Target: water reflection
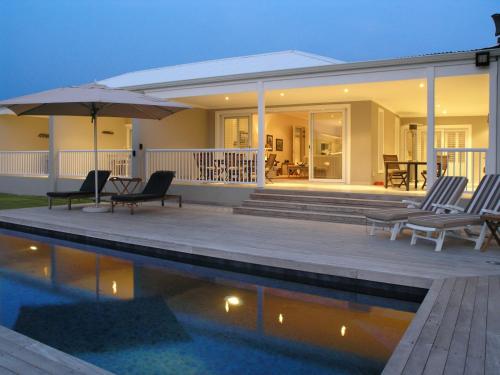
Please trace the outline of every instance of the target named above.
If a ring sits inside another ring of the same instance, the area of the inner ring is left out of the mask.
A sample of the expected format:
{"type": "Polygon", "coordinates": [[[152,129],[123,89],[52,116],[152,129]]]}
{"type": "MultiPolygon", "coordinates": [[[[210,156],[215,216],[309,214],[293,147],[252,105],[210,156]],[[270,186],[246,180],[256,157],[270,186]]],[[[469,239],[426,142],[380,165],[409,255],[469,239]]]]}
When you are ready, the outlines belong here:
{"type": "Polygon", "coordinates": [[[204,334],[217,334],[221,332],[253,342],[257,345],[263,340],[270,346],[301,345],[300,350],[308,349],[325,350],[347,353],[381,363],[385,363],[413,317],[413,313],[379,306],[356,303],[349,300],[331,298],[320,295],[295,291],[289,288],[279,288],[244,282],[222,277],[220,271],[212,275],[196,273],[196,267],[191,267],[191,271],[163,267],[143,261],[137,262],[92,252],[79,250],[61,245],[35,241],[12,236],[2,236],[0,242],[0,271],[7,279],[16,281],[15,289],[0,286],[0,323],[13,327],[23,307],[32,306],[70,304],[77,306],[84,301],[145,301],[161,299],[186,332],[203,330],[204,334]],[[9,298],[17,302],[8,304],[9,298]],[[36,293],[28,292],[35,287],[36,293]]]}

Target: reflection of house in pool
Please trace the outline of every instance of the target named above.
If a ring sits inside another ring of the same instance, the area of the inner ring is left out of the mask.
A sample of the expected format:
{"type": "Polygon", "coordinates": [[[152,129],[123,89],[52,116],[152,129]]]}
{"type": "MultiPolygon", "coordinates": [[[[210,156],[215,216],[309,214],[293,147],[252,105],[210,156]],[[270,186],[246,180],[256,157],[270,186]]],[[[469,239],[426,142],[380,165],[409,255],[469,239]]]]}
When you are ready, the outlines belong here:
{"type": "Polygon", "coordinates": [[[139,345],[152,345],[160,343],[185,341],[189,340],[189,336],[162,298],[142,298],[125,301],[86,302],[56,305],[32,306],[23,306],[14,327],[16,331],[68,353],[100,352],[116,350],[120,350],[139,345]]]}

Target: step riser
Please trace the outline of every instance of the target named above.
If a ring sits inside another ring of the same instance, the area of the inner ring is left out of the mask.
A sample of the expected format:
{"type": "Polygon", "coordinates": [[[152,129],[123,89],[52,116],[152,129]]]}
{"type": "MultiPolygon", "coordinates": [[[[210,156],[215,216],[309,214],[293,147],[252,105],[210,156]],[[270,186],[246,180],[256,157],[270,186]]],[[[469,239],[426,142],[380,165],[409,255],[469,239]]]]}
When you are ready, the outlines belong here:
{"type": "Polygon", "coordinates": [[[341,205],[369,207],[406,207],[400,201],[396,202],[392,201],[379,201],[358,199],[340,198],[305,196],[281,195],[252,193],[250,196],[250,200],[269,201],[283,201],[291,203],[306,203],[322,205],[341,205]]]}
{"type": "Polygon", "coordinates": [[[280,218],[293,219],[314,221],[331,222],[351,224],[355,224],[364,225],[366,221],[364,217],[345,217],[337,215],[314,215],[314,213],[300,212],[281,212],[261,210],[254,210],[250,208],[237,207],[233,209],[233,214],[267,217],[280,218]]]}
{"type": "Polygon", "coordinates": [[[256,201],[248,200],[243,202],[242,207],[251,208],[259,208],[264,209],[268,208],[284,210],[289,210],[309,212],[334,213],[356,214],[360,215],[364,215],[370,211],[374,208],[360,207],[347,207],[332,205],[313,205],[298,203],[293,203],[273,201],[256,201]]]}
{"type": "Polygon", "coordinates": [[[398,202],[404,199],[415,199],[416,196],[406,195],[402,192],[401,194],[378,194],[364,193],[342,192],[323,191],[319,190],[315,191],[300,190],[262,189],[256,189],[255,193],[259,194],[274,195],[287,195],[310,196],[330,197],[335,198],[367,199],[371,200],[390,201],[394,201],[398,202]]]}

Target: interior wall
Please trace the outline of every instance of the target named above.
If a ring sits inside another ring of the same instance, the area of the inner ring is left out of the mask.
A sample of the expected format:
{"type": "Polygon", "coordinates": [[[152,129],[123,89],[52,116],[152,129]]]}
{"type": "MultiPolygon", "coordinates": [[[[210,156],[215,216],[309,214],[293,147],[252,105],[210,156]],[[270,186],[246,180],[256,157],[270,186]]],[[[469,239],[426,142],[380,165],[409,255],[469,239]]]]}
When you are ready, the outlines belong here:
{"type": "MultiPolygon", "coordinates": [[[[471,133],[471,147],[476,148],[488,148],[489,127],[488,122],[488,116],[438,116],[435,120],[436,126],[441,125],[471,125],[472,128],[471,133]]],[[[417,123],[420,124],[427,125],[427,117],[418,117],[408,118],[406,117],[401,119],[401,124],[417,123]]]]}
{"type": "MultiPolygon", "coordinates": [[[[89,150],[93,149],[93,127],[90,118],[77,116],[54,116],[54,143],[57,150],[89,150]]],[[[130,119],[118,118],[98,118],[98,149],[127,149],[127,129],[125,124],[130,123],[130,119]],[[103,130],[113,132],[113,134],[102,134],[103,130]]]]}
{"type": "Polygon", "coordinates": [[[177,113],[161,120],[137,120],[134,124],[134,132],[139,132],[139,142],[143,144],[144,149],[155,148],[208,148],[213,147],[214,141],[214,134],[210,127],[211,122],[210,119],[210,111],[202,109],[189,109],[177,113]],[[140,124],[136,128],[135,124],[140,124]]]}
{"type": "Polygon", "coordinates": [[[0,118],[0,151],[13,151],[48,150],[49,144],[49,139],[39,137],[39,134],[49,134],[49,129],[48,118],[34,117],[25,116],[21,117],[10,115],[2,115],[0,118]]]}

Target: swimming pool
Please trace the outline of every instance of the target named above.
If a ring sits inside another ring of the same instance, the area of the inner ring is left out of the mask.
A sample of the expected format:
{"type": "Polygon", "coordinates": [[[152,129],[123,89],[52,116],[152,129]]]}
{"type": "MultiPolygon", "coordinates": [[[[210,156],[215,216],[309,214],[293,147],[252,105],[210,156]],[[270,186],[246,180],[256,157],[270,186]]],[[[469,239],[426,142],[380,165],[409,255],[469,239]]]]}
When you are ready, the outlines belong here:
{"type": "Polygon", "coordinates": [[[419,304],[246,275],[135,255],[3,230],[0,234],[0,324],[108,370],[122,374],[374,374],[381,371],[414,315],[419,304]]]}

